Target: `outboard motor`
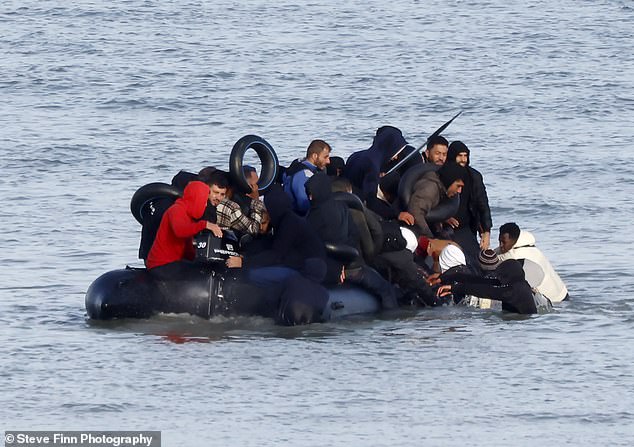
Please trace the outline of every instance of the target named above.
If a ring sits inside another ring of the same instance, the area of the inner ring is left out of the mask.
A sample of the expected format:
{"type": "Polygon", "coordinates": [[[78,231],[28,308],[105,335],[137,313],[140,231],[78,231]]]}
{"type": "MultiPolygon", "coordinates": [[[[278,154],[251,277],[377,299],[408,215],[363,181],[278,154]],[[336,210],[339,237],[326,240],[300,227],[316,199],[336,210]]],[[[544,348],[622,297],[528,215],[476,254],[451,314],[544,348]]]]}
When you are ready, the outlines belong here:
{"type": "Polygon", "coordinates": [[[215,237],[212,232],[208,230],[203,230],[194,237],[194,246],[196,253],[196,261],[202,263],[224,263],[230,256],[240,256],[236,250],[239,243],[237,238],[233,232],[229,231],[223,231],[223,238],[215,237]]]}

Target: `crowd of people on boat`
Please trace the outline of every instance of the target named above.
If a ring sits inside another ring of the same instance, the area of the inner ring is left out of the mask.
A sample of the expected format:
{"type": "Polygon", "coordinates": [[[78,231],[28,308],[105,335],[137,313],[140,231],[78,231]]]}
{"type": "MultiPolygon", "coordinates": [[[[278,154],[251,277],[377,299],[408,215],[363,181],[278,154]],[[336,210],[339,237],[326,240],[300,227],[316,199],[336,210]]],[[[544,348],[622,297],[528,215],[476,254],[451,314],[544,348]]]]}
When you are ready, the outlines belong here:
{"type": "Polygon", "coordinates": [[[409,145],[398,128],[385,125],[377,130],[370,148],[352,153],[346,160],[335,155],[327,142],[317,139],[309,143],[304,156],[282,169],[277,181],[260,197],[257,171],[251,166],[243,166],[243,176],[251,190],[245,194],[228,173],[214,167],[206,167],[197,174],[181,171],[172,180],[172,184],[183,191],[181,198],[154,200],[151,214],[144,221],[139,255],[151,274],[163,279],[173,278],[196,265],[193,237],[204,230],[219,238],[231,237],[239,248],[239,255],[226,258],[226,268],[242,269],[248,281],[263,287],[280,297],[282,308],[287,297],[301,297],[303,307],[317,311],[328,300],[328,288],[349,284],[362,288],[377,298],[385,310],[405,306],[436,306],[461,303],[482,307],[500,306],[503,310],[523,314],[537,313],[568,298],[566,286],[536,244],[534,235],[514,223],[506,223],[499,228],[499,247],[491,249],[492,218],[486,188],[481,173],[471,166],[471,151],[463,141],[449,142],[440,135],[430,137],[422,154],[409,145]],[[451,209],[451,215],[438,216],[434,211],[459,197],[459,204],[451,209]]]}

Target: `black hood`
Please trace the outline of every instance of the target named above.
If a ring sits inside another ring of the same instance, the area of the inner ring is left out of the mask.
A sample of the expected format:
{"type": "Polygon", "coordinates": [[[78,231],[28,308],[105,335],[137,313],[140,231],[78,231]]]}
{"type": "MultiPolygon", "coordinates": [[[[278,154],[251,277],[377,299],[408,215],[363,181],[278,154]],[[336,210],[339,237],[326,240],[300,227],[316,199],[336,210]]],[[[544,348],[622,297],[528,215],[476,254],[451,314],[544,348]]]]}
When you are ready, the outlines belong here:
{"type": "Polygon", "coordinates": [[[278,226],[285,213],[292,212],[292,201],[288,194],[287,195],[279,184],[273,184],[264,196],[264,203],[270,217],[271,224],[274,228],[278,226]]]}
{"type": "Polygon", "coordinates": [[[408,144],[402,134],[401,130],[392,126],[383,126],[377,130],[372,145],[369,149],[369,154],[373,163],[378,170],[396,154],[400,149],[408,144]]]}
{"type": "Polygon", "coordinates": [[[311,197],[311,206],[314,207],[319,205],[327,201],[332,198],[332,183],[330,178],[324,173],[316,173],[306,182],[305,186],[308,196],[311,197]]]}
{"type": "Polygon", "coordinates": [[[503,284],[509,284],[520,281],[525,280],[525,274],[522,266],[520,262],[514,259],[509,259],[504,261],[496,268],[495,273],[499,280],[503,284]]]}
{"type": "Polygon", "coordinates": [[[447,161],[455,162],[458,154],[463,153],[467,153],[467,166],[469,165],[470,159],[470,151],[466,145],[461,141],[457,140],[452,142],[449,146],[447,156],[447,161]]]}
{"type": "Polygon", "coordinates": [[[326,167],[326,173],[330,176],[337,176],[338,174],[337,172],[338,170],[342,172],[345,167],[345,162],[343,158],[338,156],[330,156],[330,163],[326,167]]]}

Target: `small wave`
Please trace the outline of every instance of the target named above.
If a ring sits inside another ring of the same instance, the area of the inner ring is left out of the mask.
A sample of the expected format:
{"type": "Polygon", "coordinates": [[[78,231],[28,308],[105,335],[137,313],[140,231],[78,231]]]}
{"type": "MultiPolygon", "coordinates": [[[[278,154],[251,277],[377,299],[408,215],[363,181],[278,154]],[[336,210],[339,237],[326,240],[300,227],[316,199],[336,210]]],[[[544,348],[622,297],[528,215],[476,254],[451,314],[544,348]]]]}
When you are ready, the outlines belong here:
{"type": "Polygon", "coordinates": [[[122,412],[128,410],[134,406],[132,404],[116,403],[106,403],[102,404],[96,403],[65,403],[61,405],[61,407],[68,410],[82,414],[85,412],[90,413],[113,412],[122,412]]]}

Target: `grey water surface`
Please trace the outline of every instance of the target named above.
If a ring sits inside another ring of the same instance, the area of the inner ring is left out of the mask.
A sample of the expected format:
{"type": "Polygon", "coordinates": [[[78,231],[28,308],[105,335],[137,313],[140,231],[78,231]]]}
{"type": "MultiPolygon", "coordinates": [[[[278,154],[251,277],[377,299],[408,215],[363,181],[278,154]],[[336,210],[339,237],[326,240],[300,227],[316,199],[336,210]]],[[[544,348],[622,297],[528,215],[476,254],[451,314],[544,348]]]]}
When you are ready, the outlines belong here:
{"type": "Polygon", "coordinates": [[[101,1],[5,0],[0,5],[0,423],[5,430],[162,430],[164,446],[532,446],[536,445],[629,446],[634,442],[634,295],[632,241],[634,208],[634,6],[631,1],[588,0],[356,1],[101,1]],[[285,164],[303,153],[310,140],[323,137],[340,157],[368,147],[379,125],[396,125],[414,146],[459,110],[465,111],[446,131],[447,138],[463,140],[472,150],[472,165],[484,173],[496,228],[510,220],[534,232],[541,247],[569,287],[572,299],[549,314],[526,318],[473,309],[445,308],[294,328],[276,327],[266,319],[244,318],[207,321],[185,316],[162,316],[145,321],[94,323],[85,318],[84,293],[92,281],[104,272],[136,262],[140,228],[129,212],[129,199],[139,186],[154,181],[168,181],[180,169],[197,170],[209,164],[226,167],[231,146],[243,135],[253,133],[268,139],[285,164]]]}

